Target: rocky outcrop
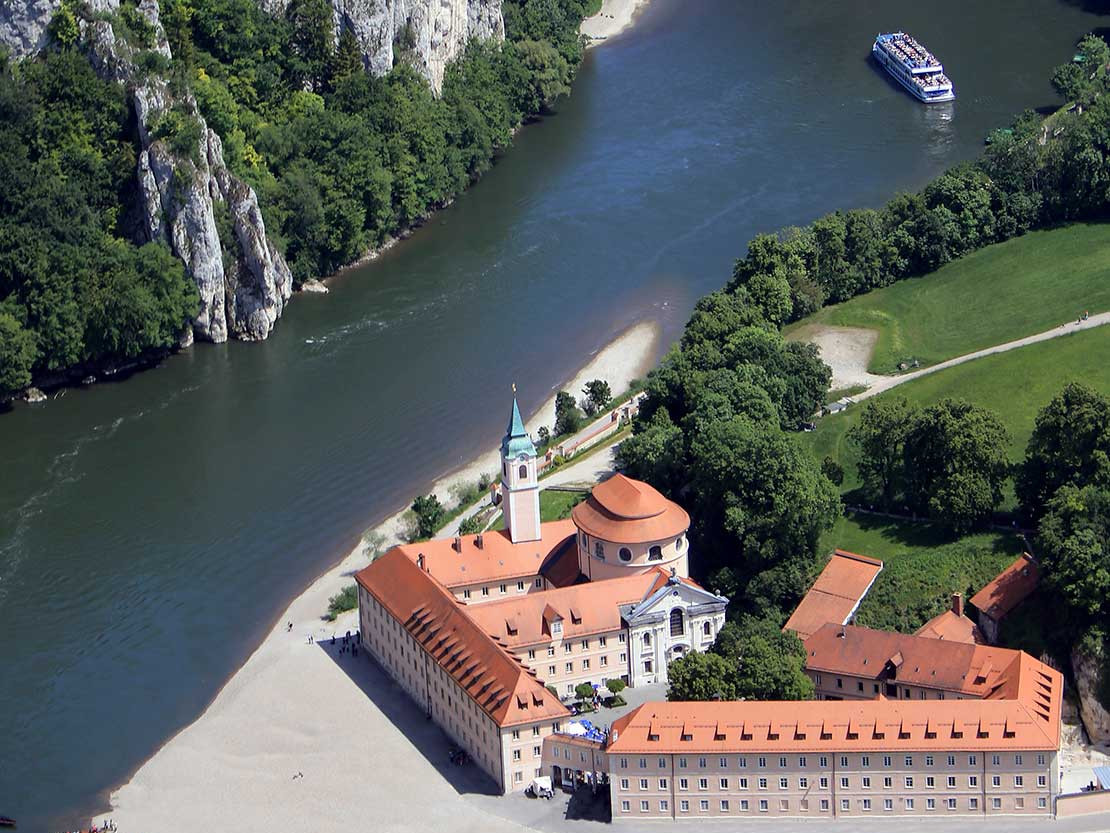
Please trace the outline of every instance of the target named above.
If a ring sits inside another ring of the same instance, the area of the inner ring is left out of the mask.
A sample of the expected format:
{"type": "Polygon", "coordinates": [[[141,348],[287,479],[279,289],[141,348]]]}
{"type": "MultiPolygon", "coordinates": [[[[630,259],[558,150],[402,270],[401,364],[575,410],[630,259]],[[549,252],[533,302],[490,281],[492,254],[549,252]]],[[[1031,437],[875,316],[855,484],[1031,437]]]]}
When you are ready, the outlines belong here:
{"type": "MultiPolygon", "coordinates": [[[[47,28],[53,16],[61,4],[60,0],[0,0],[0,44],[6,46],[13,58],[21,58],[39,51],[47,41],[47,28]]],[[[115,11],[118,7],[118,0],[88,0],[89,9],[94,13],[115,11]]]]}
{"type": "Polygon", "coordinates": [[[1092,640],[1084,639],[1072,650],[1071,656],[1072,668],[1079,700],[1079,711],[1083,724],[1092,743],[1102,743],[1110,740],[1110,714],[1101,702],[1100,693],[1104,659],[1092,640]]]}
{"type": "MultiPolygon", "coordinates": [[[[502,0],[332,0],[336,35],[347,28],[353,33],[361,49],[365,66],[375,75],[383,75],[392,68],[397,58],[403,57],[420,70],[437,94],[441,89],[447,64],[462,54],[469,39],[504,41],[505,29],[502,14],[502,0]]],[[[272,15],[283,15],[289,0],[259,0],[260,5],[272,15]]]]}
{"type": "MultiPolygon", "coordinates": [[[[142,147],[137,171],[143,232],[148,240],[165,242],[184,263],[198,290],[201,306],[193,325],[196,337],[220,343],[232,335],[249,341],[267,337],[293,290],[290,268],[268,238],[255,192],[226,168],[219,136],[205,124],[191,95],[175,97],[164,78],[142,72],[135,64],[135,50],[117,37],[110,21],[96,19],[85,28],[91,60],[100,75],[124,84],[130,91],[142,147]],[[174,110],[197,129],[198,147],[184,149],[156,136],[158,124],[174,110]],[[221,240],[216,215],[218,206],[228,208],[233,239],[221,240]],[[225,251],[237,254],[226,260],[225,251]]],[[[142,0],[138,8],[155,30],[154,50],[169,60],[170,52],[159,20],[156,0],[142,0]]]]}

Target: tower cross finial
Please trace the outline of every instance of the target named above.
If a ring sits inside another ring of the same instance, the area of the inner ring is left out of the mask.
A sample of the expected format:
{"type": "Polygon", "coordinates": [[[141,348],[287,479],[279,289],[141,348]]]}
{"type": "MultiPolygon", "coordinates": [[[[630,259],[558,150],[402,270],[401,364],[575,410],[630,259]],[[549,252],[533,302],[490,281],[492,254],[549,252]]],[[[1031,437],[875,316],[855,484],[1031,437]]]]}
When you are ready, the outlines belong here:
{"type": "Polygon", "coordinates": [[[512,390],[514,394],[517,392],[517,389],[515,381],[513,384],[512,382],[512,390]]]}

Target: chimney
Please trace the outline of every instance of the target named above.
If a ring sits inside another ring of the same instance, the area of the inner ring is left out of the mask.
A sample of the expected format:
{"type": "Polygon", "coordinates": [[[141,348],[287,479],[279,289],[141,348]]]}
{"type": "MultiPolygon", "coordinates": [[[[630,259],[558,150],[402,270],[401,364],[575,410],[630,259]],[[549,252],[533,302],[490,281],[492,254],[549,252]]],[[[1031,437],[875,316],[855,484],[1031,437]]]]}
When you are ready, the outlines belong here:
{"type": "Polygon", "coordinates": [[[963,616],[963,600],[962,593],[956,592],[951,595],[951,610],[958,616],[963,616]]]}
{"type": "Polygon", "coordinates": [[[453,549],[457,552],[461,553],[461,547],[462,549],[461,540],[461,536],[455,535],[453,542],[453,549]]]}
{"type": "Polygon", "coordinates": [[[481,533],[476,535],[474,540],[475,544],[478,549],[483,549],[483,537],[481,533]]]}

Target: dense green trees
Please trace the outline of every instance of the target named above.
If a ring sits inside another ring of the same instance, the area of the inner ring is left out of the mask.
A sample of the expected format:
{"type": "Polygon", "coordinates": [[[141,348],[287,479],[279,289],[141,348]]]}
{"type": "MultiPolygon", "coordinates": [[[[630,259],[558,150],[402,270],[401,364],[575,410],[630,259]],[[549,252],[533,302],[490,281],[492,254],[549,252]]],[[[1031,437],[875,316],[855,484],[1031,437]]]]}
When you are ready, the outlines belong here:
{"type": "Polygon", "coordinates": [[[1002,498],[1002,489],[1011,472],[1008,457],[1009,434],[997,414],[961,400],[946,399],[922,410],[910,405],[904,398],[883,398],[868,402],[857,424],[850,431],[847,438],[859,448],[858,472],[866,492],[884,508],[906,507],[962,532],[989,518],[1002,498]]]}
{"type": "Polygon", "coordinates": [[[0,179],[6,184],[0,191],[0,397],[30,383],[32,375],[111,358],[132,358],[150,349],[170,347],[196,309],[196,291],[179,262],[161,245],[135,246],[126,241],[126,206],[132,202],[137,148],[130,132],[123,89],[99,80],[82,54],[65,48],[14,65],[0,64],[0,179]]]}
{"type": "Polygon", "coordinates": [[[785,700],[812,699],[814,691],[812,681],[804,674],[805,652],[803,642],[792,632],[784,632],[774,621],[744,616],[738,620],[727,623],[718,635],[709,653],[690,653],[668,665],[669,686],[668,695],[669,700],[712,700],[716,699],[785,700]]]}
{"type": "Polygon", "coordinates": [[[1025,460],[1016,477],[1015,490],[1025,512],[1032,518],[1039,518],[1047,503],[1063,485],[1095,484],[1110,488],[1110,401],[1091,389],[1072,382],[1039,413],[1028,447],[1025,460]]]}
{"type": "Polygon", "coordinates": [[[696,572],[714,576],[714,585],[744,595],[735,605],[775,617],[794,603],[803,592],[820,533],[833,524],[841,506],[834,486],[785,431],[808,419],[822,402],[831,376],[812,346],[786,342],[773,319],[783,306],[755,299],[747,288],[713,294],[699,301],[680,342],[649,376],[634,435],[618,448],[618,464],[631,476],[647,481],[684,504],[691,511],[696,572]]]}

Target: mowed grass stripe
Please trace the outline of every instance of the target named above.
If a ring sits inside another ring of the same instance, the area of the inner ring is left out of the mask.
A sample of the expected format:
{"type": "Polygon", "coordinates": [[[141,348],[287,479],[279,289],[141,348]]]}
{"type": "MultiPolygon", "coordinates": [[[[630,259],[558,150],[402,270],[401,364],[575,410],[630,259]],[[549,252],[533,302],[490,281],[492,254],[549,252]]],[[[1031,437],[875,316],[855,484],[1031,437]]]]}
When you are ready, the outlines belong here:
{"type": "Polygon", "coordinates": [[[1084,311],[1095,313],[1110,310],[1110,224],[1078,224],[1029,234],[981,249],[924,277],[906,280],[827,308],[789,327],[788,332],[813,325],[860,327],[877,330],[880,334],[869,367],[872,373],[894,373],[899,362],[915,358],[924,366],[1047,330],[1078,317],[1084,311]]]}

